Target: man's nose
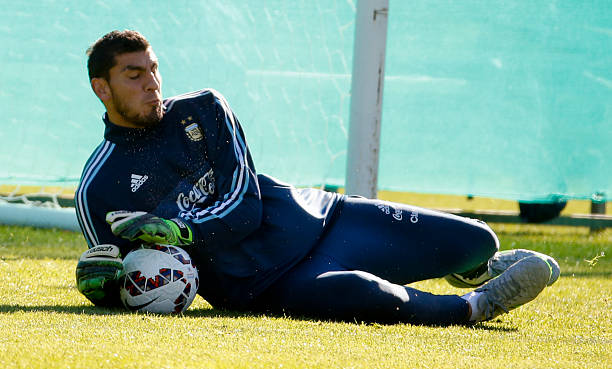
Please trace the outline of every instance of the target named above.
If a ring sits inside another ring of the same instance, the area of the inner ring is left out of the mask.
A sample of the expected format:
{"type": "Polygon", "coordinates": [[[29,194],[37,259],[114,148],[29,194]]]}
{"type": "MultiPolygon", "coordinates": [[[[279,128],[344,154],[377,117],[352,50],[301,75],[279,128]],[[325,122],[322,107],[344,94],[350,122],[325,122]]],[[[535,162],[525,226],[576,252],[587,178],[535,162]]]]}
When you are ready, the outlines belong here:
{"type": "Polygon", "coordinates": [[[145,90],[150,91],[155,91],[160,89],[161,85],[160,77],[157,73],[150,71],[152,72],[147,73],[147,77],[145,86],[145,90]]]}

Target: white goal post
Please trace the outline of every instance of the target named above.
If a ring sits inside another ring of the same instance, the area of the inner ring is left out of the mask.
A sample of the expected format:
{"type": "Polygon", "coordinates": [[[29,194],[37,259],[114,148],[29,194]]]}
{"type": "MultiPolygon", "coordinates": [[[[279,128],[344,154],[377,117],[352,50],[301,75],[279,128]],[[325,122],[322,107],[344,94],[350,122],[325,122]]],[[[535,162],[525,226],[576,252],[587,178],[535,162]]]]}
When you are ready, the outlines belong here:
{"type": "Polygon", "coordinates": [[[382,107],[388,16],[388,0],[358,0],[356,14],[350,108],[350,123],[348,139],[347,167],[345,177],[346,193],[352,195],[359,195],[369,198],[377,198],[377,185],[382,107]]]}

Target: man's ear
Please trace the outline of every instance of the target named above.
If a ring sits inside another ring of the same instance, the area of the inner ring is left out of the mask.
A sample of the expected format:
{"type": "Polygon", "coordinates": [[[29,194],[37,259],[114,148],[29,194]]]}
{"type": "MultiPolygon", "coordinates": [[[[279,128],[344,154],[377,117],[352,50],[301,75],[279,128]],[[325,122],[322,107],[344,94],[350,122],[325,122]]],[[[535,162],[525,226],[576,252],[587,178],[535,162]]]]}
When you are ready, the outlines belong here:
{"type": "Polygon", "coordinates": [[[109,83],[103,78],[93,78],[91,81],[91,86],[94,92],[102,102],[104,102],[112,98],[112,95],[109,83]]]}

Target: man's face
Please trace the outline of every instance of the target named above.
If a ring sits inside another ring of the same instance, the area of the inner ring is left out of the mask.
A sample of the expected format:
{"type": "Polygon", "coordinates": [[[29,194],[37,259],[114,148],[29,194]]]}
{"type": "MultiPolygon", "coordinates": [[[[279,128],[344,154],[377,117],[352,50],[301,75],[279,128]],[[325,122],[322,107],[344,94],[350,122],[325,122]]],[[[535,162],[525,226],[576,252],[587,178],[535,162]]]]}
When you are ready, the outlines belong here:
{"type": "Polygon", "coordinates": [[[146,51],[133,52],[117,55],[115,57],[116,64],[110,69],[109,74],[108,88],[109,94],[106,99],[102,99],[106,107],[110,120],[117,125],[135,128],[141,128],[155,125],[159,123],[163,116],[161,88],[161,78],[158,68],[157,57],[149,47],[146,51]]]}

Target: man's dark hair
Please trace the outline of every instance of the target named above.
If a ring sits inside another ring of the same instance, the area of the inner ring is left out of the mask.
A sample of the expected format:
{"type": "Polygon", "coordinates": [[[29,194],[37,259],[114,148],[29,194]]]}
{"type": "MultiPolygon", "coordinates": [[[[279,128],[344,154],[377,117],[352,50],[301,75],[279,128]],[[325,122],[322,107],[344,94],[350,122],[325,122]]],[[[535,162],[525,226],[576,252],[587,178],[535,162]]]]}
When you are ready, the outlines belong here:
{"type": "Polygon", "coordinates": [[[128,30],[120,31],[116,30],[106,34],[89,47],[86,52],[88,59],[87,65],[90,81],[94,78],[103,78],[108,81],[110,78],[109,70],[116,64],[115,56],[121,54],[140,51],[144,51],[150,46],[149,43],[143,35],[136,31],[128,30]]]}

